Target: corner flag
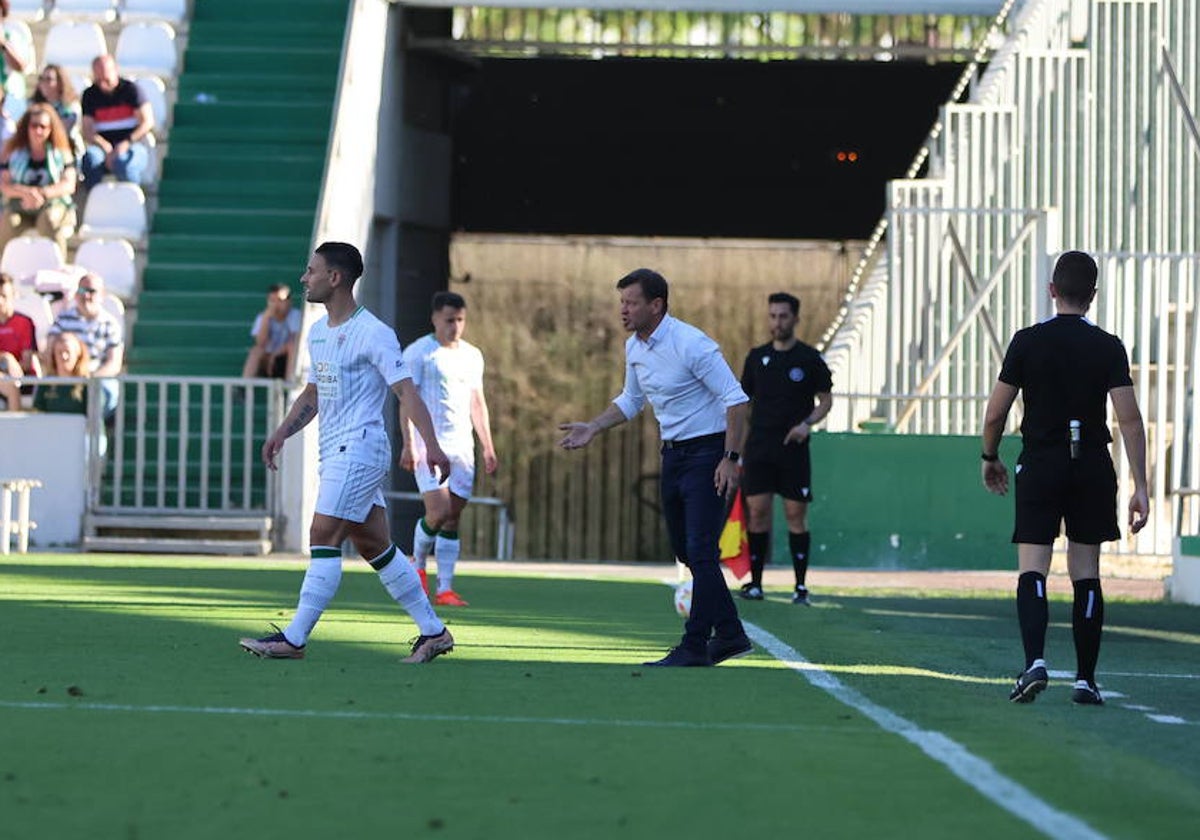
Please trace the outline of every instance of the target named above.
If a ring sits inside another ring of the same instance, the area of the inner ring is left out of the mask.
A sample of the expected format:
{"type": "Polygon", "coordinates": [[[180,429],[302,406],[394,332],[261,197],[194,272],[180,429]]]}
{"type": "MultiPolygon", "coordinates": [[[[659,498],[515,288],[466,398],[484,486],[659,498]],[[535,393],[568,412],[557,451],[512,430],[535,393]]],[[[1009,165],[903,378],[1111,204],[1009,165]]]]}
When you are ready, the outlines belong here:
{"type": "Polygon", "coordinates": [[[736,493],[719,542],[721,559],[738,580],[750,572],[750,557],[743,499],[740,487],[736,493]]]}

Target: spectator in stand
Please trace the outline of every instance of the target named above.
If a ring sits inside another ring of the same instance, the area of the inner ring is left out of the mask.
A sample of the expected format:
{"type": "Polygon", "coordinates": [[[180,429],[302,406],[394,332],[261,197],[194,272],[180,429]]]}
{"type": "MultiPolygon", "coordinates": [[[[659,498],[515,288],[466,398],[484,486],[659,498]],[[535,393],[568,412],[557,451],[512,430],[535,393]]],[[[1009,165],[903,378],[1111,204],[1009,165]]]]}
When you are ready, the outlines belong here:
{"type": "Polygon", "coordinates": [[[103,412],[106,420],[115,414],[119,399],[119,382],[114,378],[122,373],[124,355],[123,324],[103,307],[104,284],[100,275],[88,273],[81,278],[75,293],[75,302],[61,311],[50,329],[51,336],[67,332],[75,333],[89,352],[91,376],[102,378],[103,412]]]}
{"type": "Polygon", "coordinates": [[[301,328],[301,315],[299,310],[291,306],[291,288],[285,284],[273,284],[267,289],[266,308],[258,314],[250,332],[255,342],[249,352],[241,375],[246,378],[286,378],[291,370],[295,347],[301,328]]]}
{"type": "Polygon", "coordinates": [[[0,86],[0,147],[7,143],[16,133],[16,122],[11,115],[8,108],[8,97],[6,91],[0,86]]]}
{"type": "Polygon", "coordinates": [[[139,183],[149,161],[147,148],[137,143],[154,129],[154,118],[152,107],[134,82],[120,76],[115,59],[110,55],[101,55],[92,62],[94,83],[84,91],[81,102],[82,116],[82,132],[86,147],[81,167],[85,189],[89,189],[110,172],[119,180],[139,183]]]}
{"type": "Polygon", "coordinates": [[[41,365],[37,353],[35,326],[29,317],[15,311],[16,297],[16,287],[13,278],[7,274],[0,274],[0,395],[9,411],[20,410],[20,386],[7,377],[18,378],[26,375],[36,377],[41,375],[41,365]]]}
{"type": "Polygon", "coordinates": [[[85,149],[81,131],[82,115],[80,97],[68,75],[59,64],[49,64],[44,67],[39,76],[35,90],[31,98],[31,102],[49,104],[58,115],[70,139],[75,158],[82,159],[85,149]]]}
{"type": "Polygon", "coordinates": [[[62,254],[67,254],[67,241],[76,228],[77,219],[73,196],[78,182],[73,154],[68,136],[54,109],[46,103],[32,103],[19,122],[17,131],[0,152],[0,195],[4,200],[4,210],[0,217],[0,251],[8,241],[29,229],[36,229],[36,234],[56,240],[62,254]]]}
{"type": "MultiPolygon", "coordinates": [[[[53,336],[49,341],[49,375],[55,377],[86,378],[90,376],[90,357],[79,336],[74,333],[64,332],[53,336]]],[[[35,410],[46,412],[87,414],[87,387],[85,382],[44,384],[38,386],[33,405],[35,410]]]]}
{"type": "Polygon", "coordinates": [[[27,93],[25,73],[32,61],[32,44],[28,42],[25,30],[11,26],[8,21],[10,10],[10,0],[0,0],[0,86],[11,99],[10,106],[17,112],[23,110],[27,93]]]}

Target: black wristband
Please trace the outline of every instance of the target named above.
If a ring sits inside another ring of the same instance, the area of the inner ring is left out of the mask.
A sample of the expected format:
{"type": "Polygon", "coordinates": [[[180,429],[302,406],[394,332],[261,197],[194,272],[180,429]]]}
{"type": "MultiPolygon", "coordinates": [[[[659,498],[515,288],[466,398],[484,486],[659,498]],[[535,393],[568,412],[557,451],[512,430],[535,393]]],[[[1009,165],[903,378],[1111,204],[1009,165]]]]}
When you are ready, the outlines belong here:
{"type": "Polygon", "coordinates": [[[981,457],[982,461],[991,463],[998,461],[1000,456],[999,456],[998,452],[989,456],[987,453],[981,453],[981,457]]]}
{"type": "Polygon", "coordinates": [[[731,461],[738,462],[740,459],[740,453],[730,450],[724,453],[724,458],[731,461]]]}

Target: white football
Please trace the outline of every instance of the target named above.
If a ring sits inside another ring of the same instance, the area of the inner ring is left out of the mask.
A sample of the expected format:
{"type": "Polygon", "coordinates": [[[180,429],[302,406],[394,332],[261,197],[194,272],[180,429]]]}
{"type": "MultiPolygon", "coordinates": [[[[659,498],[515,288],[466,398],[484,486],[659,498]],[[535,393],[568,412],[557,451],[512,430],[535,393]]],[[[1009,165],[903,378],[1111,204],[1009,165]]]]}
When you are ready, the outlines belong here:
{"type": "Polygon", "coordinates": [[[674,590],[674,605],[677,612],[681,617],[687,619],[690,615],[693,591],[693,581],[689,579],[678,584],[674,590]]]}

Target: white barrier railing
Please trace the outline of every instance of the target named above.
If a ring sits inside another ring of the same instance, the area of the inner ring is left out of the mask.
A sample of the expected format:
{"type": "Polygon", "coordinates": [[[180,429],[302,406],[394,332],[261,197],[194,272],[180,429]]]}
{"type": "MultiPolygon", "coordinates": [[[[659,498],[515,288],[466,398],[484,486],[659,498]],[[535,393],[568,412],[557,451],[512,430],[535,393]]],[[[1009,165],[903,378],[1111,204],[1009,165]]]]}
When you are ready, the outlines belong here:
{"type": "MultiPolygon", "coordinates": [[[[929,178],[894,181],[889,192],[886,253],[849,300],[823,345],[839,389],[874,395],[834,409],[828,428],[849,431],[871,417],[898,431],[976,433],[981,419],[961,396],[989,391],[999,367],[999,353],[1013,332],[1049,314],[1045,285],[1052,256],[1063,248],[1089,249],[1101,262],[1101,290],[1093,318],[1126,340],[1148,432],[1150,475],[1156,518],[1124,551],[1169,555],[1172,530],[1194,515],[1193,504],[1184,512],[1182,489],[1200,486],[1193,428],[1200,406],[1191,384],[1200,365],[1200,333],[1196,321],[1200,232],[1200,134],[1195,125],[1200,78],[1200,4],[1185,0],[1029,0],[1016,11],[1009,40],[998,50],[965,105],[951,97],[928,144],[929,178]]],[[[1124,470],[1119,439],[1113,453],[1124,470]]]]}

